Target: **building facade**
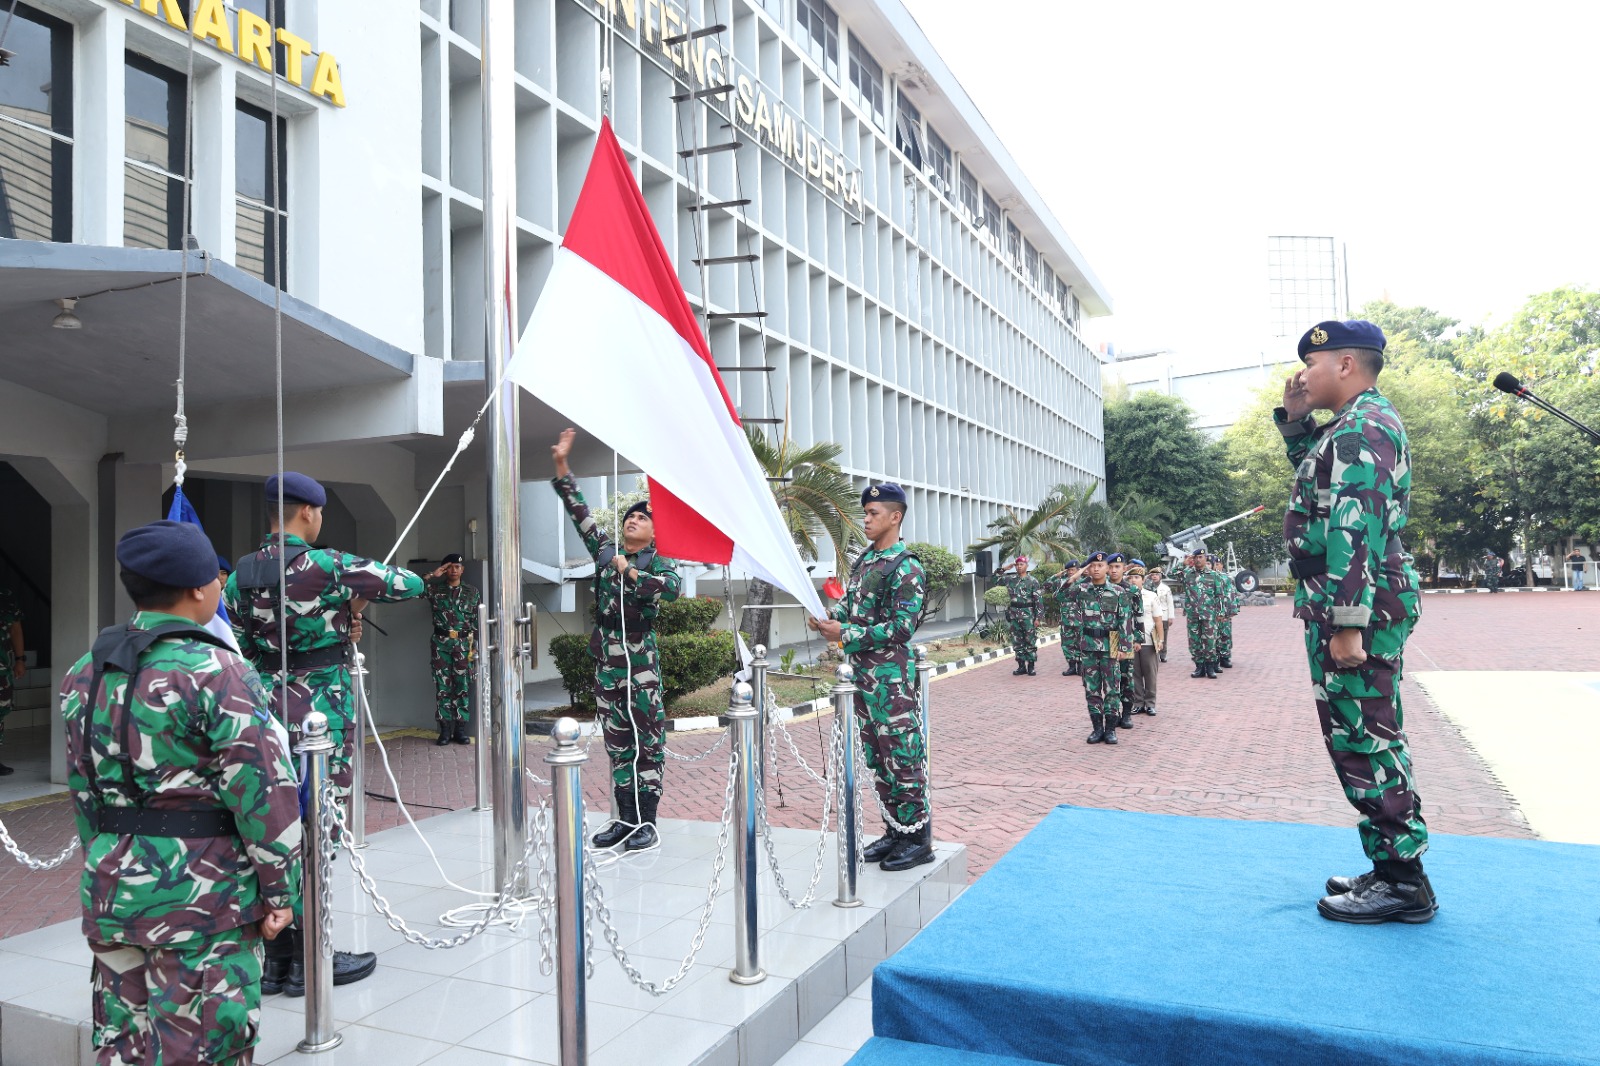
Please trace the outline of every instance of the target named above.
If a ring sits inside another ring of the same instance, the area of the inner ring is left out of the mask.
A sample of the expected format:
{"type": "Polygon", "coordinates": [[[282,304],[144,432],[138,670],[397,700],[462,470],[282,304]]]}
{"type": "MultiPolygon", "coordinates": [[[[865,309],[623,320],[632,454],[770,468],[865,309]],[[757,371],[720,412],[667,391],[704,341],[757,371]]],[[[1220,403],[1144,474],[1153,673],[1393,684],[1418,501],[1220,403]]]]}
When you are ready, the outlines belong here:
{"type": "MultiPolygon", "coordinates": [[[[424,0],[412,7],[259,0],[29,0],[18,5],[0,78],[0,388],[0,487],[41,517],[25,526],[5,520],[0,545],[47,602],[48,672],[56,678],[98,627],[126,609],[110,552],[120,529],[158,516],[175,472],[173,430],[181,365],[189,491],[220,551],[233,557],[252,547],[265,525],[258,480],[277,466],[279,379],[285,464],[329,483],[328,542],[405,563],[486,550],[482,441],[460,457],[411,530],[401,536],[485,395],[478,0],[424,0]]],[[[1079,336],[1080,319],[1111,310],[1104,287],[898,0],[519,0],[503,32],[516,36],[516,283],[521,319],[531,314],[605,115],[613,122],[742,415],[768,432],[839,443],[852,478],[902,482],[913,501],[907,534],[960,550],[1006,507],[1030,508],[1055,484],[1103,476],[1099,358],[1079,336]]],[[[581,626],[587,569],[543,479],[560,415],[523,398],[525,580],[563,629],[581,626]]],[[[419,722],[428,716],[423,608],[384,608],[386,638],[370,642],[381,717],[419,722]]],[[[574,463],[597,500],[646,461],[587,442],[574,463]]]]}

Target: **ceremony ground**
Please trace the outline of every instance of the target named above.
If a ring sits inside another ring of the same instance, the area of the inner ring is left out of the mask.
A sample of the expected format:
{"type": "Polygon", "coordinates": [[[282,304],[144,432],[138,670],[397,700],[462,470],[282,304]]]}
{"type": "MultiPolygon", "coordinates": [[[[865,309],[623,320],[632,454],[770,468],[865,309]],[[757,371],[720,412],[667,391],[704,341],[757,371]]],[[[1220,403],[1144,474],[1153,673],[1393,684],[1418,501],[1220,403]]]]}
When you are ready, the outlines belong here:
{"type": "MultiPolygon", "coordinates": [[[[1339,791],[1320,740],[1306,676],[1301,627],[1282,598],[1274,606],[1246,608],[1235,622],[1236,667],[1215,681],[1191,680],[1180,623],[1169,662],[1163,666],[1157,718],[1140,716],[1115,749],[1083,744],[1089,726],[1079,685],[1060,676],[1060,651],[1042,649],[1038,677],[1012,677],[1009,659],[935,679],[932,716],[935,835],[967,846],[968,876],[978,877],[1056,805],[1351,827],[1355,818],[1339,791]]],[[[1444,833],[1582,841],[1594,828],[1592,786],[1569,770],[1600,759],[1595,674],[1600,626],[1600,594],[1544,593],[1425,596],[1424,615],[1409,647],[1403,692],[1418,784],[1430,826],[1444,833]]],[[[400,787],[418,818],[471,804],[471,751],[404,736],[389,745],[400,787]]],[[[0,855],[0,938],[76,917],[75,873],[33,874],[0,855]]],[[[698,764],[669,763],[663,816],[712,822],[720,813],[724,767],[720,754],[698,764]]],[[[0,809],[0,815],[24,849],[52,854],[72,832],[69,805],[59,795],[0,809]]],[[[814,826],[820,799],[816,786],[789,771],[769,781],[772,823],[799,829],[814,826]]],[[[826,1037],[800,1044],[783,1066],[842,1063],[854,1038],[836,1024],[826,1037]]],[[[819,752],[827,716],[790,725],[796,743],[809,758],[819,752]]],[[[689,757],[707,750],[721,734],[672,734],[669,747],[689,757]]],[[[368,799],[368,826],[372,833],[396,823],[393,803],[368,799]]],[[[596,764],[585,773],[588,803],[604,804],[604,774],[596,764]]],[[[529,737],[529,765],[537,769],[549,741],[529,737]]],[[[853,1024],[865,1041],[865,1010],[856,1008],[853,1024]]],[[[1361,857],[1351,828],[1352,870],[1361,857]]],[[[374,770],[371,792],[389,787],[374,770]]]]}

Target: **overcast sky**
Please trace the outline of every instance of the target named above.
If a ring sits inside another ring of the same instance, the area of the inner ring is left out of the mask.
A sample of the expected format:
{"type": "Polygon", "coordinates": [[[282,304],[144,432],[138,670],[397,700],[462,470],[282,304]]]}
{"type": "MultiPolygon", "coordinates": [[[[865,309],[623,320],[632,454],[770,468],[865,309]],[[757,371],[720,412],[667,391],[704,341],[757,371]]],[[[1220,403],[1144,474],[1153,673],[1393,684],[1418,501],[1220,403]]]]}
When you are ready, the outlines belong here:
{"type": "Polygon", "coordinates": [[[910,10],[1110,291],[1116,314],[1086,324],[1091,341],[1113,340],[1121,352],[1166,347],[1199,359],[1261,348],[1267,335],[1266,237],[1270,234],[1333,235],[1348,245],[1351,306],[1386,295],[1401,305],[1424,304],[1471,324],[1508,316],[1531,294],[1565,284],[1600,284],[1600,213],[1595,146],[1600,97],[1600,2],[1354,2],[1196,3],[1050,0],[904,0],[910,10]]]}

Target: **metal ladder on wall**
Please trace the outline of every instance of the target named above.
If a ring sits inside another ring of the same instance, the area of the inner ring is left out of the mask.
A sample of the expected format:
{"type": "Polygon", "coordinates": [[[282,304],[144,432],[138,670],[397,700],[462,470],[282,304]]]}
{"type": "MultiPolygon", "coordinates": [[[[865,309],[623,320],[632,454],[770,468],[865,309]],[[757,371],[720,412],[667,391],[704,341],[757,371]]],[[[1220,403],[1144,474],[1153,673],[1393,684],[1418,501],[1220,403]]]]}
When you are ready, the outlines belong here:
{"type": "MultiPolygon", "coordinates": [[[[731,103],[727,117],[716,110],[713,100],[725,101],[737,88],[732,82],[697,89],[687,78],[693,63],[686,63],[680,68],[675,64],[669,69],[679,89],[671,98],[676,111],[679,151],[696,202],[688,208],[695,218],[695,243],[698,255],[693,261],[700,273],[702,323],[709,343],[712,323],[743,320],[754,321],[760,329],[763,366],[717,365],[719,373],[773,373],[777,367],[765,364],[768,341],[764,325],[768,312],[760,308],[760,285],[755,271],[761,257],[751,249],[752,230],[742,210],[753,202],[744,193],[737,152],[746,144],[738,138],[731,103]],[[749,272],[752,310],[711,311],[710,267],[745,267],[749,272]],[[729,211],[743,236],[744,252],[728,255],[712,255],[710,247],[710,216],[717,211],[729,211]],[[709,157],[730,152],[736,194],[734,199],[719,200],[710,198],[705,173],[709,157]],[[729,139],[710,143],[713,129],[729,139]],[[686,110],[689,124],[687,133],[684,124],[686,110]]],[[[709,25],[662,39],[664,47],[690,47],[697,41],[715,37],[724,57],[732,58],[726,37],[730,26],[717,20],[715,0],[708,0],[709,25]]],[[[739,413],[743,425],[782,426],[784,418],[739,413]]],[[[777,411],[769,386],[768,411],[777,411]]]]}

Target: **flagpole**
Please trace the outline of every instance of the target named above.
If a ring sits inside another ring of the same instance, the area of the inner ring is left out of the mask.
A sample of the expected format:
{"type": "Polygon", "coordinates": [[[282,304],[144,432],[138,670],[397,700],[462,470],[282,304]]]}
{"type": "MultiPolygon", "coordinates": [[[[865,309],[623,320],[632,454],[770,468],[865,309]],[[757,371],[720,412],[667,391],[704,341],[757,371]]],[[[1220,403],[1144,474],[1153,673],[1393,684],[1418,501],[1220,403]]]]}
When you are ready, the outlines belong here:
{"type": "MultiPolygon", "coordinates": [[[[520,478],[518,386],[502,373],[513,353],[511,338],[517,326],[515,292],[511,275],[515,168],[514,0],[482,0],[481,61],[482,65],[483,231],[486,329],[485,381],[493,394],[488,455],[488,512],[490,517],[489,604],[500,629],[489,669],[495,885],[503,886],[526,850],[526,809],[521,646],[516,621],[521,613],[521,546],[518,497],[520,478]]],[[[512,887],[515,895],[525,894],[525,882],[512,887]]]]}

